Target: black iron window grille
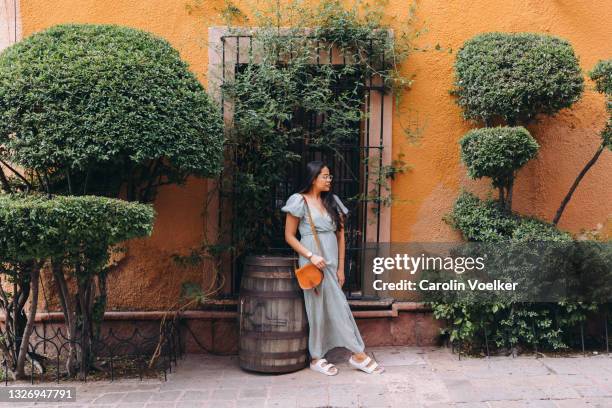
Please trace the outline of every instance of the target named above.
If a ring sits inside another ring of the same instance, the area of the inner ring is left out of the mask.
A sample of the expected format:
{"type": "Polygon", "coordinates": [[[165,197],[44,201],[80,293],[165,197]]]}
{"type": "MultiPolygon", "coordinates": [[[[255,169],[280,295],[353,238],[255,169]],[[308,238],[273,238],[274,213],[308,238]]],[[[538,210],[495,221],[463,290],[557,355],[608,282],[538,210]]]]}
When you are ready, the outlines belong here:
{"type": "MultiPolygon", "coordinates": [[[[389,231],[388,218],[381,220],[383,211],[381,184],[376,182],[383,170],[383,165],[390,162],[390,131],[391,95],[382,85],[381,79],[372,75],[358,73],[351,77],[346,77],[336,85],[335,92],[354,87],[354,81],[361,81],[361,106],[365,119],[354,123],[355,130],[359,133],[359,139],[352,143],[343,144],[330,151],[324,146],[311,144],[307,137],[292,146],[292,151],[300,156],[301,160],[288,172],[284,181],[275,186],[270,205],[278,210],[279,217],[274,226],[278,239],[270,250],[276,253],[293,254],[293,250],[284,242],[284,218],[280,211],[289,196],[297,191],[306,163],[312,160],[323,160],[331,165],[334,178],[333,189],[349,209],[351,214],[345,227],[346,246],[345,263],[346,282],[344,289],[349,299],[377,299],[376,291],[366,284],[364,250],[366,246],[371,249],[388,238],[389,231]]],[[[220,34],[218,54],[220,69],[218,81],[222,84],[240,74],[248,63],[253,52],[253,35],[220,34]]],[[[230,279],[224,297],[234,297],[238,293],[242,271],[242,260],[232,254],[221,263],[226,270],[221,272],[230,279]]],[[[223,224],[241,222],[235,215],[231,194],[221,194],[218,199],[218,229],[222,230],[223,224]]],[[[338,51],[317,45],[316,50],[316,64],[330,64],[333,68],[347,64],[347,57],[338,51]]],[[[294,113],[293,122],[312,133],[325,121],[324,115],[300,111],[294,113]]],[[[232,105],[219,96],[226,124],[231,123],[232,105]]],[[[233,235],[225,238],[230,246],[237,239],[233,235]]]]}

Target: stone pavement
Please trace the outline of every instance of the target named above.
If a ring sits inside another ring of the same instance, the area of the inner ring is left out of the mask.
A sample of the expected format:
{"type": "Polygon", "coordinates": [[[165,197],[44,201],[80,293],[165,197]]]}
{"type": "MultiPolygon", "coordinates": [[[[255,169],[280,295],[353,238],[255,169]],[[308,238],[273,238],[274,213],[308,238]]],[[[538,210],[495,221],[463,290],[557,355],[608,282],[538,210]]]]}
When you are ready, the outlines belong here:
{"type": "Polygon", "coordinates": [[[12,407],[46,406],[85,407],[175,408],[274,407],[286,408],[301,407],[470,407],[478,408],[525,407],[559,408],[612,407],[612,355],[534,358],[530,356],[521,357],[464,358],[460,360],[446,349],[405,347],[373,347],[366,349],[387,369],[383,375],[375,376],[352,369],[346,361],[350,353],[344,349],[335,349],[327,355],[328,360],[337,364],[340,372],[337,376],[328,377],[308,369],[288,374],[273,375],[245,372],[238,367],[237,356],[186,355],[166,383],[155,380],[123,380],[114,382],[62,383],[77,386],[77,402],[63,405],[20,403],[12,407]]]}

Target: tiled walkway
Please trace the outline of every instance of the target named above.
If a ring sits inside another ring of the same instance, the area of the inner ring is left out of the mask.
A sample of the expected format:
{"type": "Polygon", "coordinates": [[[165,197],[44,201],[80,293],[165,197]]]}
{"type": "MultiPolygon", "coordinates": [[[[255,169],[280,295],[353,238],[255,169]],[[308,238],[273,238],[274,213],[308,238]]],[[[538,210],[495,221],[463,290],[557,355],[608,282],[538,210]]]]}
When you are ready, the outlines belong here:
{"type": "MultiPolygon", "coordinates": [[[[236,356],[187,355],[179,364],[176,372],[170,375],[167,382],[130,380],[99,382],[77,383],[77,402],[63,405],[74,408],[87,406],[104,407],[162,408],[203,407],[223,408],[228,407],[282,407],[473,407],[477,408],[520,407],[612,407],[612,355],[583,356],[561,358],[545,357],[537,359],[533,357],[495,357],[488,359],[464,358],[460,361],[446,349],[402,347],[367,348],[386,368],[386,372],[380,376],[369,375],[352,369],[345,361],[349,354],[343,349],[336,349],[328,354],[328,359],[338,365],[340,371],[337,376],[328,377],[307,369],[288,374],[269,375],[246,372],[239,368],[236,356]]],[[[12,406],[27,407],[26,403],[12,406]]]]}

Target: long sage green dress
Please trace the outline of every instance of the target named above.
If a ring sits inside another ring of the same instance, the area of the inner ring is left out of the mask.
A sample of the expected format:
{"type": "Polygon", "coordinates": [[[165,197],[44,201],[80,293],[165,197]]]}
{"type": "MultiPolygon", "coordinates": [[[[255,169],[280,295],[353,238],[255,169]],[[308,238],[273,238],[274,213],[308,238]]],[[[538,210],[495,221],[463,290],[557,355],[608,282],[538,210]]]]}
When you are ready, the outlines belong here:
{"type": "MultiPolygon", "coordinates": [[[[345,295],[337,279],[338,257],[338,243],[336,235],[336,224],[328,213],[321,214],[319,210],[311,205],[310,210],[320,242],[323,254],[319,253],[309,222],[303,196],[296,192],[290,196],[282,210],[300,218],[298,229],[301,237],[299,242],[315,254],[322,255],[326,262],[324,270],[324,278],[318,288],[319,295],[315,294],[313,289],[304,290],[304,299],[309,325],[309,351],[311,358],[323,358],[328,351],[336,347],[344,347],[354,352],[363,352],[365,346],[349,306],[345,295]]],[[[342,212],[347,215],[348,210],[335,193],[333,196],[342,212]]],[[[310,261],[299,255],[299,267],[303,266],[310,261]]]]}

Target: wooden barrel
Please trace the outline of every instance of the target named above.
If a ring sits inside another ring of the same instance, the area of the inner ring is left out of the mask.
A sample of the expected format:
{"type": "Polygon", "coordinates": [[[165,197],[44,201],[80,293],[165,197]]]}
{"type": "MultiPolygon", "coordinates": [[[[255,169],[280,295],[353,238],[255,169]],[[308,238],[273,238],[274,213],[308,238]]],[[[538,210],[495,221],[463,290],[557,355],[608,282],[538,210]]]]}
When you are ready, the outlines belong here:
{"type": "Polygon", "coordinates": [[[251,256],[246,258],[244,271],[241,281],[239,300],[239,359],[241,368],[252,371],[272,373],[284,373],[298,370],[308,366],[308,321],[304,306],[303,293],[295,277],[293,257],[273,256],[251,256]]]}

